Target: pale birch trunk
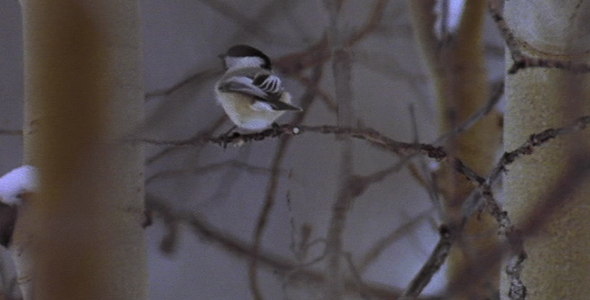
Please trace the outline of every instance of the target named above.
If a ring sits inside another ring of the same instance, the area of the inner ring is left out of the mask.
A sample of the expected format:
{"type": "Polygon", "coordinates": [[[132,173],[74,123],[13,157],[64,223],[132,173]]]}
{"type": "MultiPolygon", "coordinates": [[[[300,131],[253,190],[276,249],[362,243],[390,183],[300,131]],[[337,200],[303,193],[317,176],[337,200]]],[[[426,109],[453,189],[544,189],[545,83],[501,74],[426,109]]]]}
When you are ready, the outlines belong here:
{"type": "Polygon", "coordinates": [[[143,117],[139,9],[137,1],[23,0],[25,63],[25,162],[38,167],[40,174],[40,190],[28,200],[20,212],[13,247],[19,268],[19,280],[26,299],[118,299],[132,300],[147,299],[147,269],[144,231],[143,194],[143,153],[141,145],[125,141],[132,130],[137,128],[143,117]]]}
{"type": "MultiPolygon", "coordinates": [[[[511,166],[505,179],[506,207],[516,226],[522,230],[526,237],[524,245],[529,257],[525,262],[522,278],[528,290],[528,299],[588,299],[590,292],[590,178],[577,178],[576,174],[588,161],[590,135],[587,131],[561,137],[535,150],[533,154],[518,160],[511,166]]],[[[505,149],[511,150],[519,146],[532,134],[546,129],[568,125],[577,117],[590,114],[590,74],[573,74],[566,70],[536,68],[523,70],[514,75],[506,75],[507,109],[505,119],[505,149]]],[[[506,1],[504,10],[506,19],[525,54],[545,59],[568,60],[590,64],[590,4],[582,1],[537,0],[531,1],[506,1]]],[[[508,300],[508,282],[503,280],[502,298],[508,300]]],[[[509,68],[512,62],[509,58],[507,62],[509,68]]]]}

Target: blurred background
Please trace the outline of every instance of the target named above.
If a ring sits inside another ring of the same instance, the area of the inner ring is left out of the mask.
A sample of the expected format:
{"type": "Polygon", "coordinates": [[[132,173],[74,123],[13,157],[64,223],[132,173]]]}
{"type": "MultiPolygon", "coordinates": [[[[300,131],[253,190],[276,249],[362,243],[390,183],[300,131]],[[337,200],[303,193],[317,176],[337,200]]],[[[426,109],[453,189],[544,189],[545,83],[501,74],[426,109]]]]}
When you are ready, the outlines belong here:
{"type": "MultiPolygon", "coordinates": [[[[261,235],[257,273],[259,290],[266,299],[321,299],[323,294],[322,275],[327,266],[324,251],[333,213],[333,206],[342,187],[339,183],[343,142],[333,135],[306,133],[298,136],[247,143],[240,147],[223,148],[213,144],[185,146],[146,145],[146,199],[154,214],[154,224],[147,229],[152,299],[252,299],[250,258],[264,203],[271,198],[273,203],[261,235]]],[[[278,122],[311,125],[336,125],[338,100],[335,95],[331,48],[326,42],[332,25],[330,9],[321,0],[287,0],[257,1],[214,0],[172,1],[142,0],[144,73],[147,115],[139,137],[162,141],[187,140],[203,134],[223,134],[233,126],[214,99],[213,85],[223,71],[219,55],[235,44],[248,44],[260,49],[270,56],[287,90],[293,94],[295,104],[304,108],[303,113],[286,113],[278,122]]],[[[419,174],[419,158],[402,165],[398,156],[355,139],[352,143],[351,173],[366,187],[349,205],[343,235],[343,271],[350,280],[346,296],[351,299],[368,298],[390,298],[402,291],[418,271],[436,244],[441,218],[419,174]]],[[[351,54],[353,127],[373,128],[396,141],[432,143],[441,133],[432,85],[414,39],[407,1],[393,0],[345,1],[338,16],[336,31],[351,54]]],[[[19,3],[13,0],[0,0],[0,131],[0,174],[21,165],[22,158],[22,139],[17,131],[22,127],[23,80],[22,29],[19,3]]],[[[502,41],[488,16],[485,36],[487,69],[491,81],[502,79],[504,58],[502,41]]],[[[8,290],[13,278],[9,257],[3,252],[4,290],[8,290]]],[[[426,295],[435,295],[444,289],[444,271],[426,288],[426,295]]],[[[450,8],[449,31],[460,15],[450,8]]],[[[428,168],[434,170],[437,165],[426,161],[428,168]]]]}

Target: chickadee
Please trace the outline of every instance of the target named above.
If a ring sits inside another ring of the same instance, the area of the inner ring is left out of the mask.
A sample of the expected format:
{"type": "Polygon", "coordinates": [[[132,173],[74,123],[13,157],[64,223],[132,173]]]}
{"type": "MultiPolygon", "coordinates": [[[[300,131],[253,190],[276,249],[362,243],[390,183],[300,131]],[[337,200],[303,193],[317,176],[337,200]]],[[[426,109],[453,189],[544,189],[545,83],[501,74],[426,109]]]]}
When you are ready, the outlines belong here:
{"type": "Polygon", "coordinates": [[[291,96],[288,92],[284,91],[279,78],[273,74],[270,59],[264,53],[257,49],[246,45],[238,45],[231,47],[225,54],[219,55],[223,60],[226,72],[216,84],[215,89],[217,100],[222,106],[228,116],[238,127],[251,130],[260,130],[268,127],[287,110],[294,111],[301,111],[301,108],[291,105],[291,96]]]}

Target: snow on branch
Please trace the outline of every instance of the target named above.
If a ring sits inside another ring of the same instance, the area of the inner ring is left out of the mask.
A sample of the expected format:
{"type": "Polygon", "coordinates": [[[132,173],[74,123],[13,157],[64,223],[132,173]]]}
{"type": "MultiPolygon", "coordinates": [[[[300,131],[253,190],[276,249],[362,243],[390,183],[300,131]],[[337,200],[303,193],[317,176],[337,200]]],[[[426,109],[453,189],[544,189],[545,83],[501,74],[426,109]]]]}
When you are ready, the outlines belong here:
{"type": "Polygon", "coordinates": [[[31,193],[36,191],[38,187],[38,177],[36,168],[29,165],[24,165],[14,169],[0,177],[0,202],[10,205],[20,205],[22,201],[22,195],[26,193],[31,193]]]}

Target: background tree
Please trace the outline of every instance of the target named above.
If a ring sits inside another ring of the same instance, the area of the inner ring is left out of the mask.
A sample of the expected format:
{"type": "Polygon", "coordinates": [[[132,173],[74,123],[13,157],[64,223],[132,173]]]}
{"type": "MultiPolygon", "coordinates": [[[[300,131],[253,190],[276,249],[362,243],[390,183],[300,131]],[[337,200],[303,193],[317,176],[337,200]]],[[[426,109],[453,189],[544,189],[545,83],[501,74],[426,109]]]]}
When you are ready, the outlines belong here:
{"type": "MultiPolygon", "coordinates": [[[[580,132],[559,139],[511,166],[506,179],[506,205],[517,226],[526,237],[524,246],[528,257],[521,275],[532,299],[584,299],[589,293],[586,282],[590,279],[587,270],[590,265],[590,259],[586,250],[590,242],[588,218],[588,132],[580,132]]],[[[509,0],[505,5],[506,20],[514,39],[509,46],[512,59],[507,61],[507,71],[514,70],[513,64],[534,64],[544,62],[545,67],[526,69],[507,76],[507,100],[505,140],[507,149],[515,148],[532,132],[537,132],[550,127],[560,127],[579,117],[590,113],[590,105],[587,100],[590,95],[590,76],[580,69],[590,62],[587,52],[590,48],[590,30],[588,26],[590,7],[587,3],[566,3],[558,1],[544,1],[540,3],[515,3],[509,0]],[[554,68],[561,64],[572,64],[564,68],[554,68]]]]}
{"type": "MultiPolygon", "coordinates": [[[[492,85],[488,75],[485,59],[484,22],[487,11],[486,1],[465,1],[463,11],[456,23],[457,28],[450,28],[448,17],[440,22],[443,30],[439,39],[434,30],[438,17],[435,13],[438,1],[408,1],[411,8],[414,25],[414,31],[432,80],[438,105],[441,135],[453,131],[459,124],[463,123],[490,101],[496,101],[501,94],[497,90],[503,88],[501,82],[492,85]]],[[[477,273],[477,260],[488,259],[490,249],[494,249],[497,243],[496,224],[490,215],[470,216],[463,233],[451,251],[449,259],[449,277],[453,280],[460,280],[469,274],[477,273]]],[[[480,120],[472,127],[459,136],[449,138],[443,144],[450,153],[461,158],[479,174],[487,174],[493,165],[500,140],[500,128],[497,124],[498,116],[493,113],[480,120]]],[[[462,209],[465,200],[474,189],[468,179],[450,166],[444,166],[437,174],[439,178],[438,187],[447,223],[460,224],[464,216],[462,209]]],[[[455,299],[496,298],[499,281],[500,265],[498,262],[482,281],[462,289],[455,299]]]]}
{"type": "Polygon", "coordinates": [[[26,203],[20,211],[12,248],[19,268],[19,282],[25,299],[147,299],[147,267],[144,230],[143,179],[143,157],[142,144],[128,142],[130,132],[138,127],[143,117],[143,103],[139,33],[139,13],[137,1],[106,1],[101,2],[64,0],[50,2],[28,0],[22,2],[25,58],[25,121],[24,138],[25,162],[38,167],[40,186],[39,191],[26,198],[26,203]]]}

